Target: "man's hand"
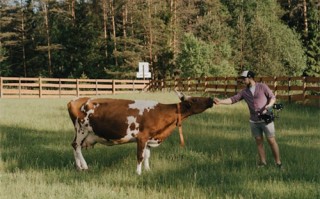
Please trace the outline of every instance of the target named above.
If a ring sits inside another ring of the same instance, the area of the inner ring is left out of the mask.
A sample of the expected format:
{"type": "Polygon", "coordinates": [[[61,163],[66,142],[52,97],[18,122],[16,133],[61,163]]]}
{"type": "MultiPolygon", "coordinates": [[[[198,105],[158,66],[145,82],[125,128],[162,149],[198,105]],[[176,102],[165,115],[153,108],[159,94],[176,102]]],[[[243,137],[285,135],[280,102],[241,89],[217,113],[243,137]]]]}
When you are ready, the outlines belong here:
{"type": "Polygon", "coordinates": [[[214,104],[219,105],[220,103],[220,99],[216,98],[214,98],[214,104]]]}
{"type": "Polygon", "coordinates": [[[267,110],[272,109],[273,105],[272,105],[269,104],[265,106],[266,111],[267,110]]]}

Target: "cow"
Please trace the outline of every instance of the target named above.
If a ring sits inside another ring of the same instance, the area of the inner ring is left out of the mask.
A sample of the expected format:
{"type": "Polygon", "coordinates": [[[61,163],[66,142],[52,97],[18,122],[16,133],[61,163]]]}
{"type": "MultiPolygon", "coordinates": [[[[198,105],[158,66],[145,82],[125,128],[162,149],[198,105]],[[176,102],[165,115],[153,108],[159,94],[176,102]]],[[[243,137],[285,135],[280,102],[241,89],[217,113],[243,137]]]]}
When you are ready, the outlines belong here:
{"type": "Polygon", "coordinates": [[[97,142],[109,146],[133,142],[137,142],[137,174],[140,175],[142,171],[142,163],[143,161],[145,170],[150,170],[149,162],[150,154],[150,148],[159,146],[173,131],[183,120],[192,115],[200,113],[213,106],[213,99],[209,97],[193,97],[187,96],[180,92],[176,92],[180,99],[180,103],[170,104],[164,104],[153,101],[143,100],[132,100],[120,99],[102,98],[92,99],[88,97],[83,97],[73,100],[68,103],[68,111],[75,128],[75,135],[72,144],[75,160],[75,165],[78,170],[87,170],[88,166],[81,152],[81,148],[92,148],[97,142]]]}

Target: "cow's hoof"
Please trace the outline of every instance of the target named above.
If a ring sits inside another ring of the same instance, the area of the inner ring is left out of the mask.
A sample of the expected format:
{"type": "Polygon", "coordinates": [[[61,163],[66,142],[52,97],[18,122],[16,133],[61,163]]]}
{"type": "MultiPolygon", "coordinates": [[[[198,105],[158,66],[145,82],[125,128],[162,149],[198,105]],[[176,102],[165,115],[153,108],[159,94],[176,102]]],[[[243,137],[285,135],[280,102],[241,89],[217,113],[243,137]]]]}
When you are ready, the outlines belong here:
{"type": "Polygon", "coordinates": [[[145,167],[145,171],[149,172],[151,170],[150,167],[145,167]]]}
{"type": "Polygon", "coordinates": [[[77,171],[82,172],[88,171],[88,169],[81,168],[77,168],[77,171]]]}
{"type": "Polygon", "coordinates": [[[75,166],[76,170],[79,171],[84,171],[88,170],[88,167],[83,167],[76,165],[75,166]]]}

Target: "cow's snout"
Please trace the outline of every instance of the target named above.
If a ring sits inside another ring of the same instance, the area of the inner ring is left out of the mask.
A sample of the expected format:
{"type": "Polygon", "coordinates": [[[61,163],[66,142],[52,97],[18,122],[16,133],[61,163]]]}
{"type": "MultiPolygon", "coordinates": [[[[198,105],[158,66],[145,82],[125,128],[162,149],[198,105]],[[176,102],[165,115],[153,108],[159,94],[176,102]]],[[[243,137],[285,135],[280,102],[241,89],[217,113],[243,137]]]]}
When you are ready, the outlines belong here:
{"type": "Polygon", "coordinates": [[[208,101],[209,101],[208,104],[209,104],[209,108],[213,107],[214,103],[214,102],[213,98],[210,97],[208,101]]]}

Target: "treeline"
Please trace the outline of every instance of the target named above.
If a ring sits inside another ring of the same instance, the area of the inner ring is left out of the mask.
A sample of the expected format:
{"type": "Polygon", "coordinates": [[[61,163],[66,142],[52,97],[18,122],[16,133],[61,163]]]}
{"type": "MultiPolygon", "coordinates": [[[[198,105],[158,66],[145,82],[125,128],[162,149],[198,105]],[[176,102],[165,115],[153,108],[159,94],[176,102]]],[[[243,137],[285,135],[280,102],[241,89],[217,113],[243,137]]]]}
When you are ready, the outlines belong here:
{"type": "Polygon", "coordinates": [[[176,75],[182,77],[235,75],[244,69],[252,69],[260,75],[320,76],[320,5],[319,0],[266,0],[262,1],[250,0],[70,0],[2,0],[0,4],[0,22],[1,26],[0,35],[0,76],[36,77],[105,78],[134,78],[138,67],[138,62],[149,62],[154,79],[159,79],[176,75]]]}

